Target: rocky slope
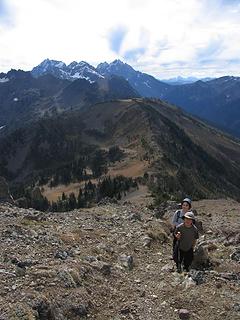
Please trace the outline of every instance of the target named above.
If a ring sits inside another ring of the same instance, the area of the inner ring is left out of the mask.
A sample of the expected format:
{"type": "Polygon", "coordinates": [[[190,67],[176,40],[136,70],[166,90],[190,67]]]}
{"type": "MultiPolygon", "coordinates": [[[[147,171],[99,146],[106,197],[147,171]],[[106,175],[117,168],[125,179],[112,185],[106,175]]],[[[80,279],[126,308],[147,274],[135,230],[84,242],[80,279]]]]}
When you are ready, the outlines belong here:
{"type": "Polygon", "coordinates": [[[17,319],[50,319],[54,320],[69,319],[89,319],[108,320],[133,319],[146,320],[167,319],[172,320],[177,319],[220,320],[225,319],[238,320],[240,315],[240,306],[239,302],[240,286],[239,250],[240,236],[239,232],[240,204],[232,200],[205,200],[194,203],[198,218],[203,224],[203,232],[198,242],[205,248],[205,266],[198,264],[199,270],[193,270],[188,274],[179,274],[175,272],[173,263],[170,259],[171,245],[168,220],[177,205],[171,202],[153,212],[142,203],[136,201],[122,204],[106,203],[93,208],[62,213],[44,213],[29,209],[20,209],[9,204],[0,204],[0,217],[1,256],[0,265],[0,320],[17,319]],[[181,309],[188,309],[184,313],[181,309]]]}

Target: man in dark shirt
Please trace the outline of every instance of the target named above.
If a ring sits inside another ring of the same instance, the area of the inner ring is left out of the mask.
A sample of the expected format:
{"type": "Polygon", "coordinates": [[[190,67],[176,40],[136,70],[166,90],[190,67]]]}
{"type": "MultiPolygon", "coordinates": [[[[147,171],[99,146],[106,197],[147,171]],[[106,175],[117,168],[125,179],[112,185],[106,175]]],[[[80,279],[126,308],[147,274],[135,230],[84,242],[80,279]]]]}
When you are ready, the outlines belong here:
{"type": "Polygon", "coordinates": [[[176,263],[178,272],[182,272],[181,266],[183,262],[184,268],[188,273],[190,267],[193,260],[193,252],[196,242],[196,241],[199,237],[198,233],[198,229],[196,227],[193,223],[195,219],[193,212],[190,211],[184,214],[183,218],[184,222],[176,227],[175,233],[174,233],[177,240],[177,242],[175,248],[174,260],[176,263]]]}

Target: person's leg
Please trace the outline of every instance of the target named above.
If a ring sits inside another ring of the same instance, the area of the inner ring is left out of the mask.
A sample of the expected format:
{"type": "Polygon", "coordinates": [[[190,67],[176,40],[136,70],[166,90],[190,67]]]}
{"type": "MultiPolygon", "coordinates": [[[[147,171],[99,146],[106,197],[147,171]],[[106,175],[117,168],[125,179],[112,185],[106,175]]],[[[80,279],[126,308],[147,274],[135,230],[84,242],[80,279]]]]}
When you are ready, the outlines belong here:
{"type": "Polygon", "coordinates": [[[175,236],[174,235],[173,233],[173,240],[172,249],[173,255],[174,257],[175,248],[177,240],[175,236]]]}
{"type": "Polygon", "coordinates": [[[179,273],[182,272],[182,263],[184,259],[185,252],[179,249],[178,252],[178,257],[177,266],[177,270],[179,273]]]}
{"type": "Polygon", "coordinates": [[[173,249],[173,259],[177,266],[179,259],[179,252],[178,243],[177,241],[173,241],[175,242],[173,249]]]}
{"type": "Polygon", "coordinates": [[[184,257],[184,262],[183,260],[185,270],[188,272],[190,267],[193,260],[193,250],[192,247],[189,251],[185,252],[184,257]]]}

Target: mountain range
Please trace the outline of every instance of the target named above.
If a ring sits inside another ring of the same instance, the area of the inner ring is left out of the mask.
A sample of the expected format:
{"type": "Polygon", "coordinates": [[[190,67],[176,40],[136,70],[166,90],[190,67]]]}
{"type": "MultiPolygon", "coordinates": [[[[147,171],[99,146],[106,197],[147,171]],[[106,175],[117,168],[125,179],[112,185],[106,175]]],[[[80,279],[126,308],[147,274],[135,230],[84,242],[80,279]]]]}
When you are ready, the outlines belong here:
{"type": "Polygon", "coordinates": [[[168,197],[172,195],[179,197],[183,194],[190,194],[196,198],[230,196],[239,199],[240,163],[240,145],[239,141],[197,118],[189,115],[185,110],[202,118],[206,116],[211,123],[218,123],[219,128],[228,124],[227,130],[239,136],[239,110],[237,102],[240,98],[240,78],[232,77],[224,77],[204,82],[199,81],[189,84],[175,86],[164,83],[147,74],[136,71],[130,66],[118,60],[111,63],[101,63],[95,68],[84,62],[73,62],[67,66],[59,61],[45,60],[30,72],[12,70],[5,74],[0,74],[0,175],[5,177],[14,186],[20,183],[30,186],[41,183],[46,184],[53,180],[57,183],[73,182],[77,179],[95,178],[94,172],[102,173],[112,172],[109,154],[112,147],[119,148],[124,157],[114,164],[116,172],[126,172],[122,168],[128,168],[128,175],[142,176],[151,187],[153,193],[168,197]],[[170,102],[181,106],[173,106],[170,102]]]}
{"type": "Polygon", "coordinates": [[[179,76],[177,77],[166,79],[159,79],[162,81],[169,84],[174,85],[180,85],[193,83],[199,80],[204,81],[204,82],[212,80],[213,78],[208,77],[204,78],[188,77],[183,77],[179,76]]]}
{"type": "Polygon", "coordinates": [[[159,80],[150,75],[135,70],[129,65],[117,59],[111,63],[101,63],[95,68],[87,63],[82,61],[79,63],[73,62],[67,66],[60,61],[48,60],[42,62],[39,66],[33,68],[32,73],[34,77],[46,74],[50,74],[62,79],[74,80],[77,78],[84,78],[90,81],[95,81],[100,78],[112,75],[120,76],[127,80],[132,87],[137,92],[143,97],[152,97],[159,98],[182,108],[186,111],[208,121],[222,129],[240,138],[240,110],[239,106],[240,100],[240,77],[235,77],[227,76],[210,80],[208,78],[185,84],[170,84],[159,80]]]}

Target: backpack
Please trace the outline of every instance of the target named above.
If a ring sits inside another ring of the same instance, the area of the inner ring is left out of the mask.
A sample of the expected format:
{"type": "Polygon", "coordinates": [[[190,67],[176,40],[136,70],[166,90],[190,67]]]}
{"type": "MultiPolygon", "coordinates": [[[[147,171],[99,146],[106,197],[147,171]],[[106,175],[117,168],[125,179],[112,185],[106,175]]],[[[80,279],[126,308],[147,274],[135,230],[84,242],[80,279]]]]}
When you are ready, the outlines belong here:
{"type": "Polygon", "coordinates": [[[177,213],[177,217],[176,221],[177,223],[179,219],[181,219],[180,213],[181,215],[181,210],[178,210],[177,213]]]}
{"type": "MultiPolygon", "coordinates": [[[[180,213],[181,215],[181,210],[178,210],[177,213],[177,217],[176,222],[179,222],[177,221],[181,218],[180,213]]],[[[174,234],[176,227],[175,225],[171,230],[173,234],[174,234]]]]}

